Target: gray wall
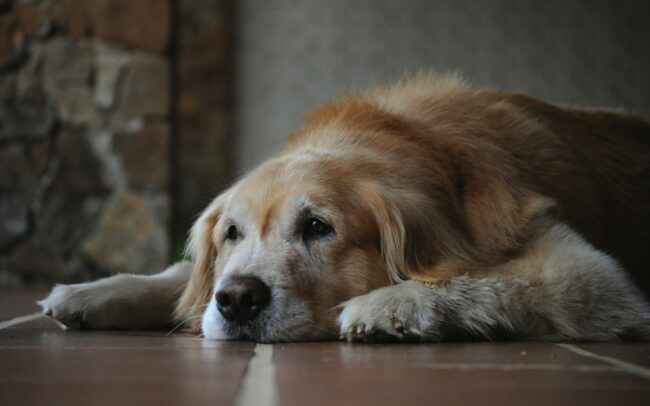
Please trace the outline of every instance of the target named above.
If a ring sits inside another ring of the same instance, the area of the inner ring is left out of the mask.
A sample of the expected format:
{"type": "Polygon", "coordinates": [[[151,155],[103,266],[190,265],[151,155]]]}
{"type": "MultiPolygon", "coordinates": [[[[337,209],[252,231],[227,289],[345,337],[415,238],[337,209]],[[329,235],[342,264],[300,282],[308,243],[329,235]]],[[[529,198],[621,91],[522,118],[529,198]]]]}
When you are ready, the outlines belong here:
{"type": "Polygon", "coordinates": [[[404,73],[432,67],[440,71],[460,71],[473,82],[497,88],[524,92],[553,102],[597,106],[624,107],[650,115],[650,23],[650,2],[645,0],[550,0],[508,0],[490,1],[448,0],[244,0],[237,3],[236,63],[238,75],[236,85],[236,169],[240,172],[256,164],[282,144],[288,132],[299,125],[306,111],[349,88],[362,89],[376,81],[395,79],[404,73]]]}

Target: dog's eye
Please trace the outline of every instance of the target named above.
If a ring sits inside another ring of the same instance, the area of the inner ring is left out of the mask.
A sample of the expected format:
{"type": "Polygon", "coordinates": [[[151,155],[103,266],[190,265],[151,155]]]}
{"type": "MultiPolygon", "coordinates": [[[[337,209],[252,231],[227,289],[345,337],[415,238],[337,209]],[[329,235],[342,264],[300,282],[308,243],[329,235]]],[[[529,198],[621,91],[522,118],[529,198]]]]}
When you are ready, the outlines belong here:
{"type": "Polygon", "coordinates": [[[233,241],[237,240],[238,236],[238,230],[236,226],[234,225],[230,225],[227,230],[227,232],[225,238],[225,239],[229,241],[233,241]]]}
{"type": "Polygon", "coordinates": [[[328,235],[333,232],[333,228],[320,219],[315,217],[311,217],[306,219],[303,225],[302,230],[303,238],[306,240],[312,240],[320,238],[328,235]]]}

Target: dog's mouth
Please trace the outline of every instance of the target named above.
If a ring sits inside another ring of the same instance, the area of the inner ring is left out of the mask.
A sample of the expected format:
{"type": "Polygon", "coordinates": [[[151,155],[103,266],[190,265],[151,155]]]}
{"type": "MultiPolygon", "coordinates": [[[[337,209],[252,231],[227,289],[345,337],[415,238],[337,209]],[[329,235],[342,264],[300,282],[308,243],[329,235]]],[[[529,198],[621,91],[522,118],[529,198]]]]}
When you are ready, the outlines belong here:
{"type": "Polygon", "coordinates": [[[275,336],[276,332],[266,326],[265,323],[260,323],[259,321],[255,321],[243,323],[238,323],[222,320],[221,324],[224,334],[228,340],[241,341],[253,341],[257,342],[268,341],[270,337],[275,336]]]}
{"type": "Polygon", "coordinates": [[[222,332],[226,340],[239,341],[252,341],[260,343],[294,342],[297,341],[325,341],[336,340],[339,336],[338,332],[315,325],[312,323],[287,320],[287,323],[282,323],[278,325],[263,323],[253,323],[241,325],[226,322],[222,323],[222,332]]]}

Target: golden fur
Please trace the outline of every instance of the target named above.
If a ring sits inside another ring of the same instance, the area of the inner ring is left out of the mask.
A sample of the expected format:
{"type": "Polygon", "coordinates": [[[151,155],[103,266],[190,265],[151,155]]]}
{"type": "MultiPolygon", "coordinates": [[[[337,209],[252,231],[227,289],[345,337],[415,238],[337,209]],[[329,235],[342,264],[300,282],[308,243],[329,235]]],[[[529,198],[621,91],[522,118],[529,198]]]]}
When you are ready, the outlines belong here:
{"type": "MultiPolygon", "coordinates": [[[[639,116],[622,112],[559,107],[519,94],[469,88],[456,77],[421,75],[386,88],[379,88],[360,96],[349,94],[310,113],[303,127],[290,135],[287,147],[224,192],[203,212],[192,229],[189,250],[194,269],[175,310],[175,321],[188,320],[189,329],[217,338],[247,338],[270,341],[330,338],[340,330],[348,339],[367,338],[376,313],[395,306],[391,319],[396,324],[381,328],[403,337],[403,322],[396,314],[421,312],[423,318],[436,318],[422,302],[442,310],[442,303],[450,303],[445,323],[468,324],[466,335],[489,335],[488,330],[503,329],[525,336],[607,340],[649,327],[647,305],[608,253],[645,289],[650,289],[648,269],[650,238],[650,123],[639,116]],[[213,300],[215,288],[226,275],[255,275],[280,292],[273,313],[253,327],[238,329],[219,326],[213,300]],[[538,295],[570,295],[586,314],[574,317],[591,321],[593,297],[615,285],[632,299],[617,305],[607,296],[602,318],[582,324],[560,310],[549,310],[538,295]],[[305,207],[316,211],[333,226],[337,236],[305,248],[290,237],[291,220],[305,207]],[[225,243],[223,236],[228,226],[235,223],[248,233],[235,245],[225,243]],[[494,306],[494,314],[463,316],[460,307],[474,308],[494,306]],[[612,319],[625,320],[611,335],[601,331],[612,319]],[[556,264],[557,275],[544,274],[544,259],[556,264]],[[381,295],[394,299],[385,304],[375,290],[393,285],[381,295]],[[453,289],[460,289],[466,300],[453,302],[453,289]],[[492,302],[476,302],[476,295],[491,295],[492,302]],[[406,309],[402,295],[418,299],[406,309]],[[541,301],[524,309],[525,300],[541,301]],[[594,283],[581,285],[585,274],[594,283]],[[557,242],[572,244],[566,252],[557,242]],[[296,321],[278,320],[292,314],[296,321]],[[407,280],[428,282],[418,286],[407,280]],[[514,299],[513,309],[503,307],[514,299]]],[[[438,322],[428,337],[422,326],[413,328],[413,333],[426,338],[446,339],[438,322]]]]}
{"type": "MultiPolygon", "coordinates": [[[[460,274],[482,272],[515,256],[540,223],[550,218],[568,223],[597,247],[621,260],[640,282],[648,283],[650,212],[650,124],[638,116],[621,112],[561,108],[518,94],[467,88],[456,77],[439,79],[428,74],[387,89],[379,89],[363,96],[347,95],[314,111],[309,115],[303,128],[290,135],[288,145],[275,159],[310,150],[337,151],[334,155],[313,153],[314,169],[325,179],[345,180],[356,199],[366,202],[374,213],[351,213],[351,217],[365,221],[361,233],[371,240],[378,233],[387,270],[393,280],[405,279],[444,280],[460,274]]],[[[209,260],[214,247],[203,223],[214,224],[217,207],[201,216],[192,236],[206,240],[192,244],[193,251],[198,254],[195,272],[177,310],[178,317],[192,316],[197,307],[205,303],[211,289],[209,260]]],[[[254,203],[259,211],[269,213],[277,201],[262,198],[254,203]]],[[[326,184],[333,200],[342,201],[344,197],[336,184],[326,184]]],[[[299,182],[304,173],[284,171],[289,183],[299,182]]],[[[375,272],[378,284],[386,283],[384,269],[375,272]]],[[[253,183],[249,188],[256,189],[265,186],[253,183]]],[[[262,170],[272,170],[268,163],[262,170]]]]}

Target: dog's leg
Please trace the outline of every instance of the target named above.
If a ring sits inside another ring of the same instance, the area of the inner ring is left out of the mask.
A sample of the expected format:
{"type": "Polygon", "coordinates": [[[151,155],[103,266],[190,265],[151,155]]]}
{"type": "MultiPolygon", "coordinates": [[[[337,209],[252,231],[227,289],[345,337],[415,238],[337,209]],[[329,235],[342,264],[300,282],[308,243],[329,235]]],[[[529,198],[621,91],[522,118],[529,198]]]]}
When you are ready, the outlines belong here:
{"type": "Polygon", "coordinates": [[[140,275],[122,274],[92,282],[69,285],[57,285],[46,298],[38,302],[45,314],[70,328],[115,329],[152,329],[169,327],[173,322],[172,317],[174,307],[190,277],[192,266],[189,262],[180,262],[173,265],[160,274],[146,276],[140,275]]]}
{"type": "Polygon", "coordinates": [[[460,276],[452,278],[443,284],[432,284],[412,280],[374,291],[346,302],[339,318],[342,336],[348,340],[365,342],[410,340],[421,341],[439,341],[453,339],[490,339],[502,336],[560,341],[613,341],[621,339],[650,340],[650,308],[637,289],[628,279],[616,261],[595,249],[567,226],[556,225],[530,243],[521,257],[485,272],[484,276],[460,276]]]}

